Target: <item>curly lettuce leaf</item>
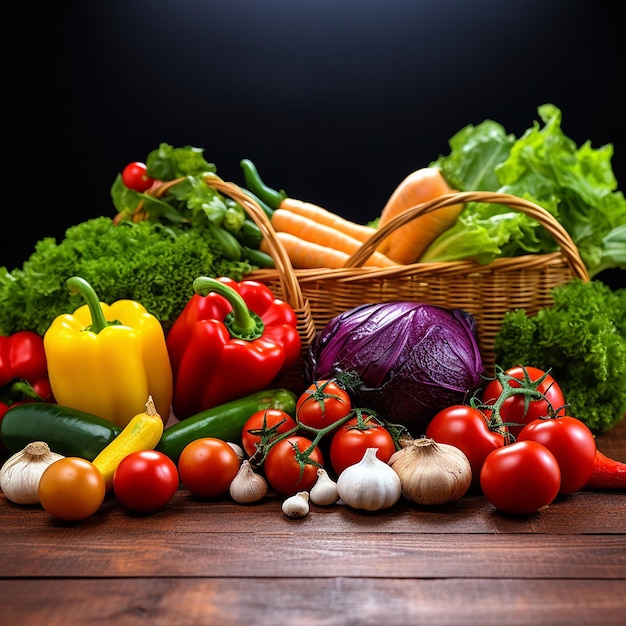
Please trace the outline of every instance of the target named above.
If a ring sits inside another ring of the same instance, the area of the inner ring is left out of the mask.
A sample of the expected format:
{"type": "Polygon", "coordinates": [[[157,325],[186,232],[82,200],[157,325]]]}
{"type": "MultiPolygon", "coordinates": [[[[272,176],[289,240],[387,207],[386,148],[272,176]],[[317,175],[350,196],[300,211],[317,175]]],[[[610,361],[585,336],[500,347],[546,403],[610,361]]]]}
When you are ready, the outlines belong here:
{"type": "MultiPolygon", "coordinates": [[[[460,190],[478,190],[508,193],[530,200],[552,213],[574,240],[591,276],[613,267],[626,269],[626,248],[621,227],[626,223],[626,201],[617,186],[611,163],[614,147],[610,144],[594,150],[588,141],[579,147],[563,133],[561,126],[561,111],[553,105],[545,104],[538,109],[543,126],[537,121],[517,140],[494,121],[488,120],[477,126],[467,126],[450,140],[450,155],[439,157],[432,165],[439,167],[450,184],[460,190]]],[[[554,241],[537,222],[528,218],[521,221],[523,233],[520,237],[519,224],[511,224],[508,241],[502,241],[505,236],[501,222],[504,208],[493,205],[486,208],[470,203],[465,208],[458,223],[452,228],[458,230],[471,223],[461,249],[451,251],[446,248],[459,246],[461,232],[443,233],[424,254],[423,260],[448,260],[451,256],[489,262],[498,256],[512,256],[529,253],[546,253],[555,250],[554,241]],[[500,251],[493,256],[484,252],[496,248],[500,251]]]]}

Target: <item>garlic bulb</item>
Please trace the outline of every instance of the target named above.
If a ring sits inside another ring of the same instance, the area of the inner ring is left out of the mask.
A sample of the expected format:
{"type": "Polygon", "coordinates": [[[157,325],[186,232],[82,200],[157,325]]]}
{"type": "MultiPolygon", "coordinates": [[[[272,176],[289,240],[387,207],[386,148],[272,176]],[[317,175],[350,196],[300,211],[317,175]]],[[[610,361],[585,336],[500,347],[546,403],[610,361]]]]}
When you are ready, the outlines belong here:
{"type": "Polygon", "coordinates": [[[290,497],[285,500],[282,505],[282,511],[287,517],[294,518],[301,518],[306,516],[309,512],[309,493],[305,491],[301,491],[290,497]]]}
{"type": "Polygon", "coordinates": [[[472,477],[471,466],[465,454],[454,446],[437,442],[428,438],[420,438],[394,453],[388,462],[390,466],[399,476],[402,487],[402,492],[407,499],[422,505],[438,505],[457,500],[463,496],[469,488],[472,477]]]}
{"type": "Polygon", "coordinates": [[[346,468],[338,477],[337,486],[339,496],[346,504],[354,508],[374,511],[393,506],[399,499],[401,495],[401,484],[398,476],[389,465],[377,458],[377,448],[368,448],[360,462],[346,468]]]}
{"type": "Polygon", "coordinates": [[[6,460],[0,469],[0,490],[5,493],[6,497],[14,503],[27,505],[39,503],[38,487],[41,476],[46,468],[55,461],[63,458],[62,455],[52,452],[47,443],[40,441],[30,443],[22,450],[14,454],[6,460]]]}
{"type": "Polygon", "coordinates": [[[254,472],[248,459],[242,461],[237,474],[230,484],[229,491],[231,497],[234,501],[242,504],[246,504],[259,501],[265,496],[268,490],[268,486],[264,477],[254,472]]]}
{"type": "Polygon", "coordinates": [[[336,483],[331,479],[326,470],[322,468],[318,468],[317,473],[318,477],[314,485],[311,489],[309,494],[311,502],[320,506],[335,504],[339,497],[336,483]]]}

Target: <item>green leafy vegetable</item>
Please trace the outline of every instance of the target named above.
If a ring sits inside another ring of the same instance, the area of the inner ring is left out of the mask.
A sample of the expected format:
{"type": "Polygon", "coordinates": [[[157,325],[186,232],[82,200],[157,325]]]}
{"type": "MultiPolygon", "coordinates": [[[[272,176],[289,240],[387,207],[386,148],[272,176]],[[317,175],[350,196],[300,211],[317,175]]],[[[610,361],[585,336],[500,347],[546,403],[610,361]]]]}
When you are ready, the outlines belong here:
{"type": "Polygon", "coordinates": [[[599,281],[583,282],[577,279],[552,290],[555,305],[540,310],[535,316],[528,316],[523,309],[505,313],[500,331],[495,339],[496,362],[505,369],[519,364],[549,369],[561,387],[570,408],[568,412],[587,424],[594,433],[600,434],[608,430],[624,417],[626,410],[626,289],[612,290],[599,281]]]}
{"type": "Polygon", "coordinates": [[[89,281],[103,301],[110,302],[127,297],[140,302],[159,319],[167,331],[193,293],[193,280],[201,275],[215,276],[226,275],[239,280],[252,269],[250,263],[226,261],[220,246],[205,227],[185,228],[146,221],[137,223],[124,222],[116,227],[109,217],[100,217],[71,226],[58,244],[54,238],[45,238],[38,242],[32,254],[21,267],[10,272],[0,267],[0,333],[7,335],[19,330],[29,329],[43,334],[57,315],[74,311],[82,303],[68,293],[65,282],[72,275],[79,275],[89,281]]]}
{"type": "MultiPolygon", "coordinates": [[[[538,204],[554,215],[573,239],[591,277],[608,268],[626,268],[626,201],[617,186],[611,163],[614,147],[610,144],[594,150],[588,141],[579,147],[561,130],[561,111],[553,105],[546,104],[537,109],[544,126],[536,122],[520,138],[506,132],[502,126],[489,119],[476,126],[467,126],[450,139],[450,155],[439,157],[432,165],[439,167],[451,186],[463,191],[490,191],[513,194],[538,204]]],[[[444,261],[472,259],[486,264],[499,256],[552,252],[557,248],[550,235],[535,221],[524,215],[512,219],[512,212],[503,206],[477,203],[469,203],[454,226],[440,236],[422,256],[420,261],[444,261]]]]}

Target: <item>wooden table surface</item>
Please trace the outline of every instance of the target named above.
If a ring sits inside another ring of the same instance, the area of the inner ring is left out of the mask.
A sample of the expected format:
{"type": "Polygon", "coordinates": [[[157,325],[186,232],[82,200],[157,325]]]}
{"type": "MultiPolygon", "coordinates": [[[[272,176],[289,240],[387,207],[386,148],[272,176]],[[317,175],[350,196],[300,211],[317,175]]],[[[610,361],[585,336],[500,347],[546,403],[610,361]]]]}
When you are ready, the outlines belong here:
{"type": "MultiPolygon", "coordinates": [[[[58,522],[39,507],[16,506],[0,494],[0,623],[7,626],[140,625],[220,626],[265,624],[278,626],[323,625],[456,625],[609,626],[626,624],[626,493],[582,491],[554,502],[550,507],[526,518],[501,515],[479,494],[468,495],[456,503],[438,508],[422,508],[402,501],[386,512],[364,513],[339,504],[328,507],[313,506],[308,517],[298,520],[287,519],[281,512],[281,499],[271,494],[259,505],[237,505],[227,498],[203,502],[181,489],[166,508],[146,516],[125,511],[110,494],[97,514],[80,523],[58,522]]],[[[598,440],[599,449],[626,461],[626,421],[598,440]]]]}

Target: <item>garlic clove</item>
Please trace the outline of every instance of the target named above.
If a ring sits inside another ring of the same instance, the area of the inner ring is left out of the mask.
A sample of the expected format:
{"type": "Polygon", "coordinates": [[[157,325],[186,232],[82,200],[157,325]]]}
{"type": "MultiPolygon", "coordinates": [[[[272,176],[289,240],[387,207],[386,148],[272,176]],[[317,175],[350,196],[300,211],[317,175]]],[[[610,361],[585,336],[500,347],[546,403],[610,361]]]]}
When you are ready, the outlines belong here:
{"type": "Polygon", "coordinates": [[[230,442],[226,442],[235,452],[239,458],[240,464],[243,460],[245,455],[243,449],[236,443],[232,442],[228,441],[230,442]]]}
{"type": "Polygon", "coordinates": [[[9,457],[0,468],[0,489],[9,500],[17,504],[29,505],[39,503],[38,487],[41,476],[47,467],[52,463],[65,457],[51,451],[47,443],[40,441],[28,443],[25,448],[9,457]]]}
{"type": "Polygon", "coordinates": [[[402,494],[400,480],[396,472],[386,463],[382,461],[376,456],[378,448],[368,448],[360,462],[346,468],[339,476],[337,482],[338,495],[347,505],[353,508],[374,511],[391,507],[399,500],[402,494]]]}
{"type": "Polygon", "coordinates": [[[311,489],[309,494],[311,502],[321,506],[325,506],[333,504],[337,502],[339,497],[336,483],[332,480],[324,468],[318,468],[317,473],[318,477],[315,484],[311,489]]]}
{"type": "Polygon", "coordinates": [[[282,505],[282,511],[287,517],[294,518],[304,518],[309,512],[309,493],[305,491],[301,491],[290,497],[285,500],[282,505]]]}
{"type": "Polygon", "coordinates": [[[229,491],[231,498],[236,502],[242,504],[247,504],[259,501],[265,496],[268,490],[268,486],[264,477],[254,472],[254,471],[248,459],[242,461],[237,474],[230,484],[229,491]]]}

